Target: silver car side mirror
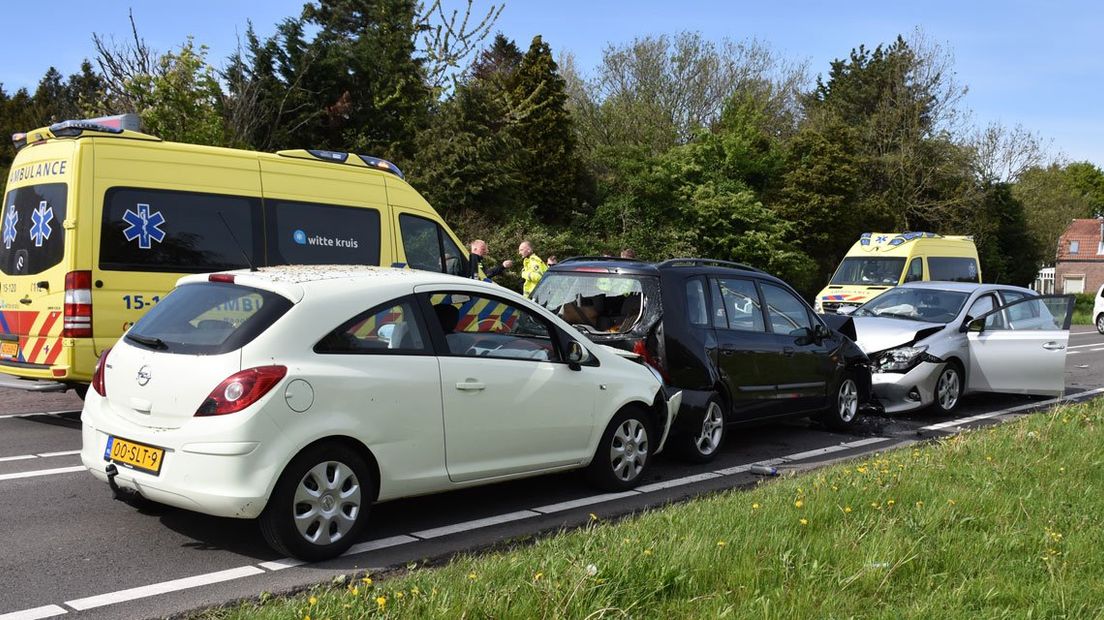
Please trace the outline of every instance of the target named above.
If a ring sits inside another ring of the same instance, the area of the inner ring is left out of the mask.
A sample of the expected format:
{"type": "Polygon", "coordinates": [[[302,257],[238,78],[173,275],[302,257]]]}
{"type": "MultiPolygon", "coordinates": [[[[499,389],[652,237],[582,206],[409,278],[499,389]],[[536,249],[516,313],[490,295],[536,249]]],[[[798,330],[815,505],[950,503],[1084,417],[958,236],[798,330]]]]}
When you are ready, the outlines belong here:
{"type": "Polygon", "coordinates": [[[976,333],[980,333],[984,331],[985,325],[985,319],[980,318],[978,319],[974,319],[969,321],[966,328],[966,331],[976,333]]]}

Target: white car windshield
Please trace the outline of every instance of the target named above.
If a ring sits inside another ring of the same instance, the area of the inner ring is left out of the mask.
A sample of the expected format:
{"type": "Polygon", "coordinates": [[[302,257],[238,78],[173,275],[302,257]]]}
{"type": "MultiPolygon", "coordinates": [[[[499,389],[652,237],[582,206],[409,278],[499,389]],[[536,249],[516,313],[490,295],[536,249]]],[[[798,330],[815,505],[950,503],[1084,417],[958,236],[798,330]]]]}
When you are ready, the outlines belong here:
{"type": "Polygon", "coordinates": [[[898,287],[885,292],[857,309],[852,316],[871,316],[895,318],[936,323],[949,323],[958,315],[969,295],[965,292],[927,289],[923,288],[898,287]]]}

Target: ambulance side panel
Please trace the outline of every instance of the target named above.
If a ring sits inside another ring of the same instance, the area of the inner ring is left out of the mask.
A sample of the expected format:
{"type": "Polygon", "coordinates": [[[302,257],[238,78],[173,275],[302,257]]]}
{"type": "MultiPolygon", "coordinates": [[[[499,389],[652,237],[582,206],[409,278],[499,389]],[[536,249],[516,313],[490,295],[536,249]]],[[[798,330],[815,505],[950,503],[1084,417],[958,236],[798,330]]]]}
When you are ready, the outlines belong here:
{"type": "Polygon", "coordinates": [[[255,263],[263,254],[260,171],[256,157],[251,153],[226,149],[213,149],[184,144],[93,138],[95,153],[94,213],[92,219],[92,271],[93,327],[96,355],[111,344],[171,289],[180,275],[246,267],[246,256],[255,263]]]}
{"type": "Polygon", "coordinates": [[[381,172],[339,164],[321,164],[317,161],[262,155],[259,160],[263,186],[267,244],[267,264],[349,264],[390,265],[393,251],[391,243],[392,232],[388,210],[385,184],[381,172]]]}

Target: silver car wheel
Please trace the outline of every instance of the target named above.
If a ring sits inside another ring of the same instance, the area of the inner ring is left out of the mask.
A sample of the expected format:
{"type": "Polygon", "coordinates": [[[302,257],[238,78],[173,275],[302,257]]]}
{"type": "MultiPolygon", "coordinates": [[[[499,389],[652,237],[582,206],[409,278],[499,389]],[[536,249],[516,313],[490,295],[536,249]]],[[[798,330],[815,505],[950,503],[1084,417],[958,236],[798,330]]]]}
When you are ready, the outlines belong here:
{"type": "Polygon", "coordinates": [[[839,390],[837,401],[837,410],[840,421],[845,422],[851,422],[857,414],[858,410],[858,391],[857,386],[854,380],[850,378],[845,378],[841,383],[839,390]]]}
{"type": "Polygon", "coordinates": [[[960,396],[961,390],[959,375],[956,369],[948,365],[942,372],[937,382],[936,389],[936,394],[940,407],[947,412],[954,408],[957,403],[960,396]]]}
{"type": "Polygon", "coordinates": [[[643,471],[648,457],[650,447],[647,432],[643,424],[637,419],[629,418],[619,425],[612,438],[610,450],[610,461],[614,476],[620,480],[626,482],[633,480],[643,471]]]}
{"type": "Polygon", "coordinates": [[[1099,333],[1104,334],[1104,313],[1097,317],[1096,323],[1096,327],[1099,333]]]}
{"type": "Polygon", "coordinates": [[[327,461],[316,465],[307,472],[297,486],[292,506],[294,523],[301,536],[311,544],[328,545],[345,537],[356,523],[360,513],[362,502],[361,486],[353,470],[341,462],[327,461]]]}
{"type": "Polygon", "coordinates": [[[722,439],[724,430],[724,420],[723,413],[719,404],[714,400],[711,401],[703,419],[701,431],[695,441],[696,448],[701,455],[707,456],[716,451],[722,439]]]}

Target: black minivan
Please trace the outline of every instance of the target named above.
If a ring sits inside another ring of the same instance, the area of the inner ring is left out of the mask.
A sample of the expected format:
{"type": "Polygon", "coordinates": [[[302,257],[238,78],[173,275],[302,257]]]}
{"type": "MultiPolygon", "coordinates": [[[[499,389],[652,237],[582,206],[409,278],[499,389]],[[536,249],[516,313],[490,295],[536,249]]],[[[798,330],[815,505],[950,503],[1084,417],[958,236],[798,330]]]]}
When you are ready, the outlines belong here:
{"type": "Polygon", "coordinates": [[[654,264],[632,259],[582,257],[569,259],[550,267],[533,293],[532,298],[599,343],[634,352],[661,374],[667,384],[683,391],[683,402],[671,442],[690,460],[700,462],[712,460],[723,442],[727,425],[793,416],[813,416],[835,430],[853,426],[860,408],[870,400],[871,375],[868,358],[849,337],[828,327],[787,283],[760,270],[732,262],[706,259],[674,259],[654,264]]]}

